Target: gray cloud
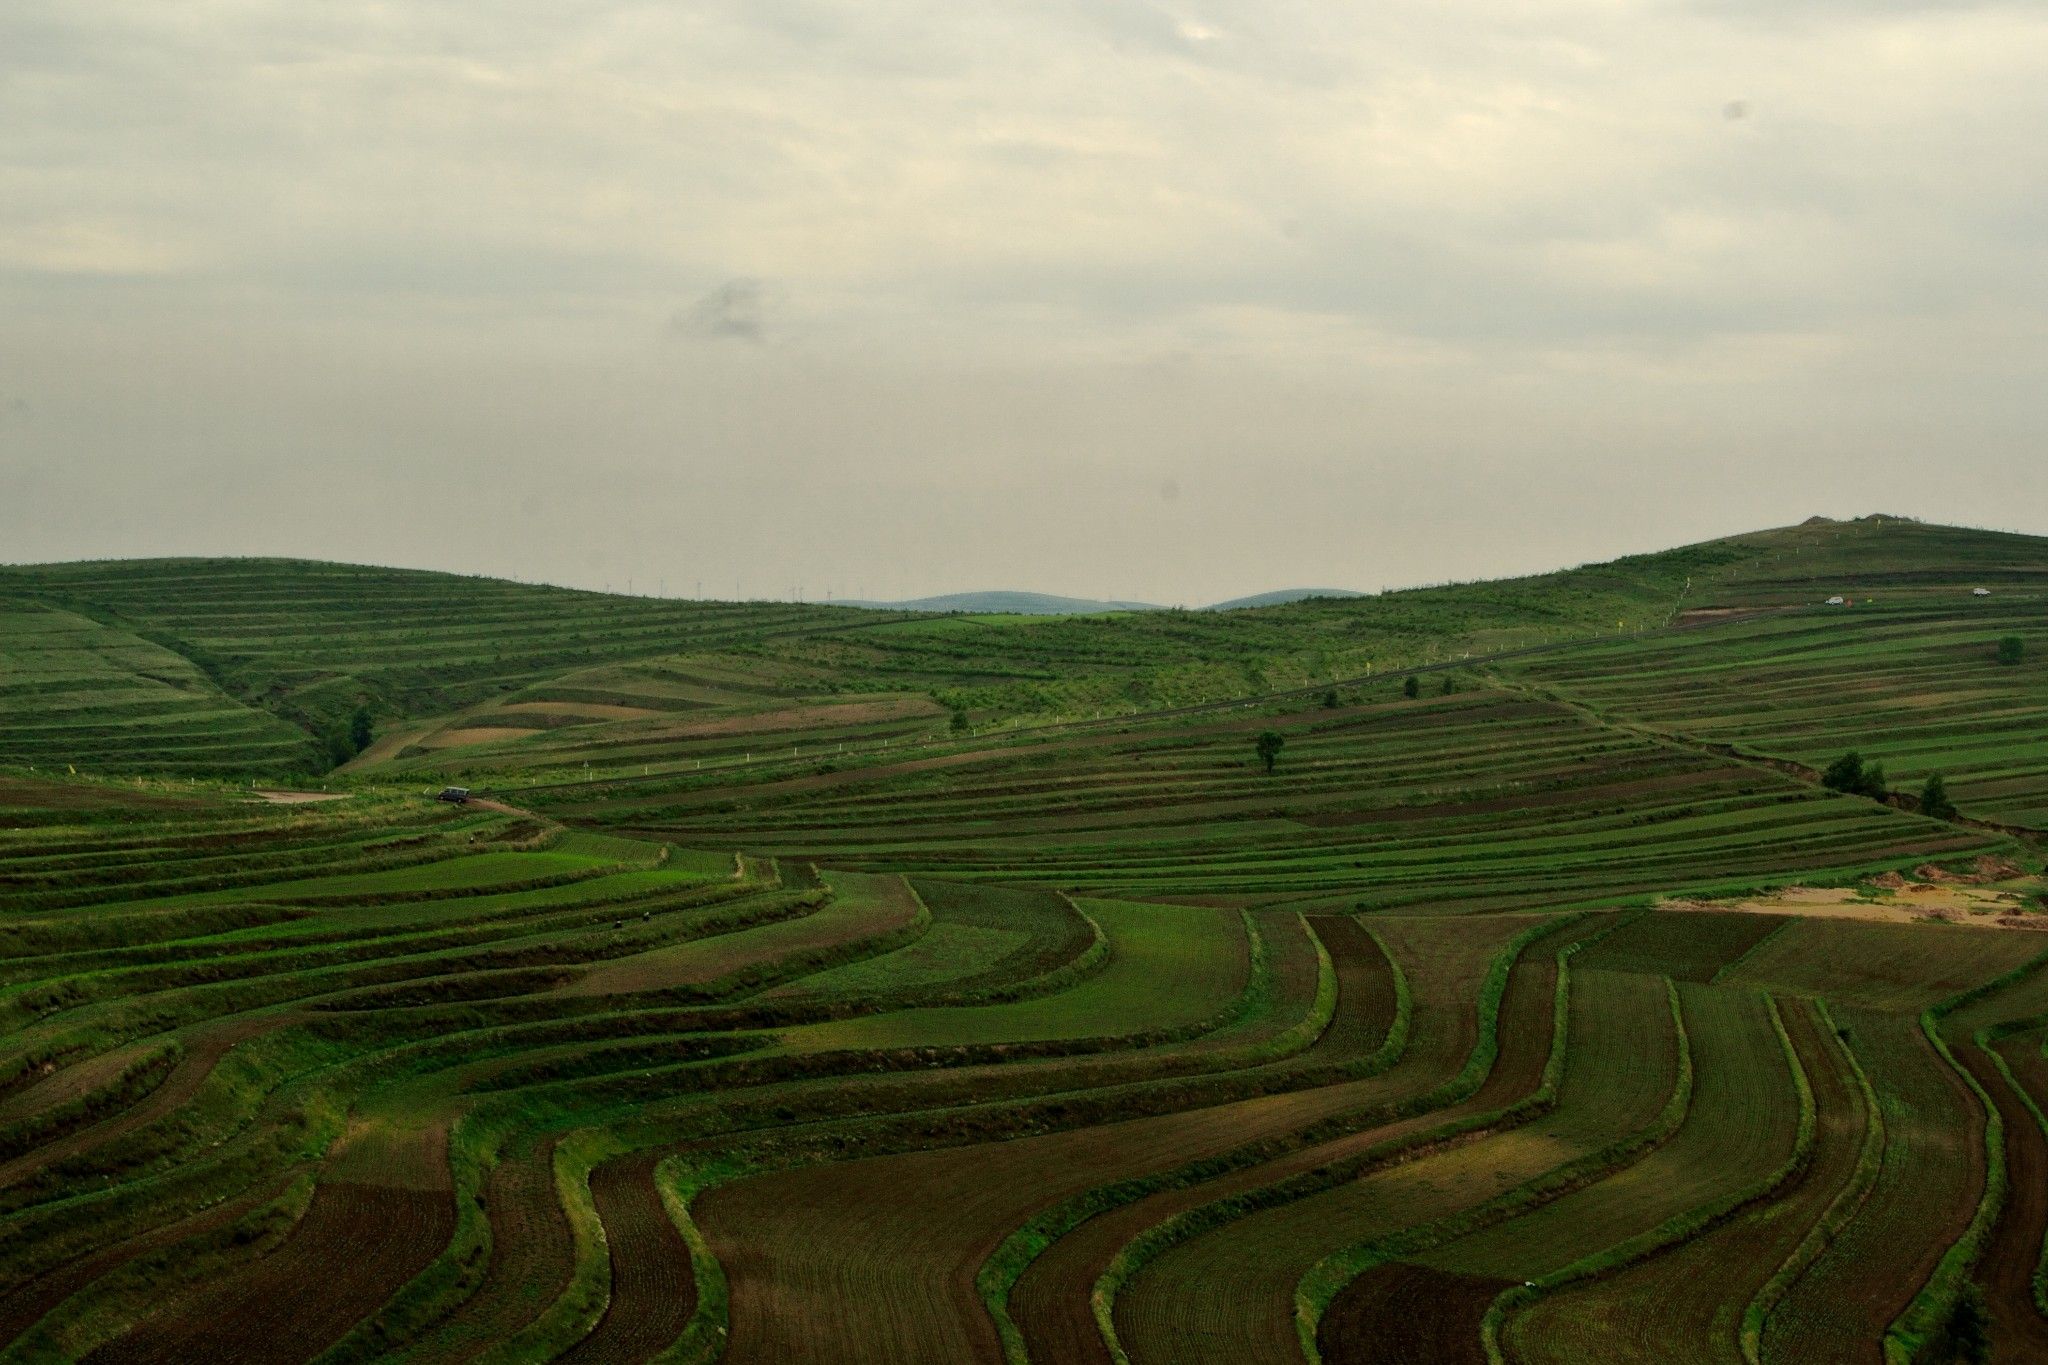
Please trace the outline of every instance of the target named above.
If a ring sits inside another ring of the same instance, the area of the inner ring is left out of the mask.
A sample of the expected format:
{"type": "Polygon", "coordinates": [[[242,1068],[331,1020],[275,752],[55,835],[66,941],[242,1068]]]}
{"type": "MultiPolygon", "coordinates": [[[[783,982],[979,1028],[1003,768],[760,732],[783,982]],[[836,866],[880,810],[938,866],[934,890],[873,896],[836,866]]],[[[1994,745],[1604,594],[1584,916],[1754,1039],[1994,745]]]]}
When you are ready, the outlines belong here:
{"type": "Polygon", "coordinates": [[[2048,124],[2048,11],[2022,4],[1524,0],[1271,1],[1139,0],[634,3],[273,7],[20,0],[0,7],[0,376],[31,405],[0,417],[0,477],[36,496],[0,501],[0,554],[23,557],[265,548],[587,579],[593,554],[641,580],[724,582],[764,557],[811,585],[860,577],[874,596],[1000,582],[1073,593],[1197,601],[1297,580],[1362,586],[1526,567],[1822,512],[1889,508],[1984,522],[2045,501],[2048,345],[2048,141],[2022,134],[2048,124]],[[493,517],[544,524],[510,542],[493,517]]]}
{"type": "Polygon", "coordinates": [[[765,285],[757,279],[739,278],[725,282],[672,315],[669,328],[674,334],[761,343],[766,339],[768,302],[765,285]]]}

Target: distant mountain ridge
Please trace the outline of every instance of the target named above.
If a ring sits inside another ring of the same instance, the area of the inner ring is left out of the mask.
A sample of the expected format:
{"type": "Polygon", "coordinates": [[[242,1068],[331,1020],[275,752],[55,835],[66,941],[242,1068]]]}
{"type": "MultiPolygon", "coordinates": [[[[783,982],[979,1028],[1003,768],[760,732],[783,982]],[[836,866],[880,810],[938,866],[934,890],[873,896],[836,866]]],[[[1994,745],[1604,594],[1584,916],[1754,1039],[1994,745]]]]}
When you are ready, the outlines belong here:
{"type": "Polygon", "coordinates": [[[1236,598],[1213,604],[1201,609],[1207,611],[1225,611],[1282,605],[1315,598],[1346,599],[1370,595],[1356,590],[1333,588],[1288,588],[1236,598]]]}
{"type": "Polygon", "coordinates": [[[996,614],[1059,615],[1164,610],[1159,604],[1114,600],[1084,599],[1021,591],[981,591],[946,594],[901,601],[847,600],[837,605],[896,611],[987,613],[996,614]]]}
{"type": "MultiPolygon", "coordinates": [[[[838,605],[900,611],[988,613],[1039,615],[1065,615],[1168,610],[1160,604],[1108,599],[1086,599],[1022,591],[983,591],[946,594],[900,601],[845,600],[838,605]]],[[[1329,588],[1290,588],[1226,600],[1195,609],[1203,611],[1225,611],[1287,604],[1312,598],[1353,598],[1368,595],[1353,590],[1329,588]]]]}

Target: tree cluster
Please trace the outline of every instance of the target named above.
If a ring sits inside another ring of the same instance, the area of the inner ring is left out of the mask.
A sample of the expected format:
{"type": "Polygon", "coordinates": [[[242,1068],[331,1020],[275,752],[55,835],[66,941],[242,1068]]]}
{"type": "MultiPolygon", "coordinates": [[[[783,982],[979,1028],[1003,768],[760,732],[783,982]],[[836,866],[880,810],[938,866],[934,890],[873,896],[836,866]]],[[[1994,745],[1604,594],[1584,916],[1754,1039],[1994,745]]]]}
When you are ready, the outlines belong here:
{"type": "Polygon", "coordinates": [[[358,706],[345,726],[338,724],[328,727],[319,737],[332,765],[337,767],[353,759],[369,747],[374,737],[372,719],[366,707],[358,706]]]}
{"type": "Polygon", "coordinates": [[[1822,774],[1822,784],[1830,790],[1882,800],[1888,792],[1884,770],[1881,763],[1866,764],[1858,752],[1852,751],[1834,761],[1822,774]]]}

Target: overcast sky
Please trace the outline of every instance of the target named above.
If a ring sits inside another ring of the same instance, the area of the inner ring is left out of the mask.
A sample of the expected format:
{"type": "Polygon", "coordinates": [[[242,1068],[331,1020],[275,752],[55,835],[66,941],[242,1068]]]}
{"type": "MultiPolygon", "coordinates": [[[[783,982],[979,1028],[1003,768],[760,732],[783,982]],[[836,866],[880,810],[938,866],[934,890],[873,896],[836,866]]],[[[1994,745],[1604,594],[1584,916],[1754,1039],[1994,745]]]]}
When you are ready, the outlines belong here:
{"type": "Polygon", "coordinates": [[[1552,567],[1823,514],[1884,511],[2048,533],[2048,6],[1865,0],[1036,0],[495,1],[9,0],[0,5],[0,561],[167,554],[294,554],[706,595],[901,596],[993,586],[1191,603],[1292,584],[1361,588],[1552,567]]]}

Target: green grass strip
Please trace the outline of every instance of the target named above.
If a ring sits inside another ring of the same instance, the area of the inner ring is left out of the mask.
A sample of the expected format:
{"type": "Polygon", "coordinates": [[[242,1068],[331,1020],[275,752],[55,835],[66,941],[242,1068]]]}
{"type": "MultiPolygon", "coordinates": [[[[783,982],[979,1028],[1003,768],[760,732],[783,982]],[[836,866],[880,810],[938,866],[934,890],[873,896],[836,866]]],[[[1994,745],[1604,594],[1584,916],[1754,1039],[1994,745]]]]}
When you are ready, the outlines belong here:
{"type": "Polygon", "coordinates": [[[601,1130],[581,1130],[557,1144],[553,1156],[556,1193],[571,1228],[574,1270],[563,1292],[532,1324],[475,1358],[478,1365],[509,1365],[558,1355],[589,1334],[601,1316],[610,1298],[610,1259],[606,1236],[590,1190],[590,1175],[596,1165],[619,1150],[615,1140],[601,1130]]]}
{"type": "Polygon", "coordinates": [[[1066,893],[1059,893],[1060,898],[1090,929],[1092,936],[1088,946],[1078,955],[1050,971],[1024,981],[994,986],[956,998],[948,997],[948,1003],[996,1004],[1046,996],[1059,993],[1079,984],[1108,965],[1112,952],[1111,941],[1099,922],[1066,893]]]}
{"type": "MultiPolygon", "coordinates": [[[[1114,1301],[1122,1286],[1147,1264],[1174,1247],[1264,1207],[1291,1202],[1355,1178],[1361,1172],[1417,1145],[1444,1140],[1444,1129],[1406,1139],[1397,1139],[1369,1149],[1360,1156],[1190,1209],[1158,1223],[1120,1249],[1091,1289],[1090,1306],[1102,1338],[1116,1365],[1129,1365],[1129,1358],[1114,1327],[1114,1301]]],[[[1480,1035],[1458,1076],[1411,1100],[1369,1111],[1366,1122],[1381,1122],[1421,1114],[1462,1101],[1478,1089],[1497,1059],[1499,1012],[1512,969],[1527,948],[1540,938],[1583,920],[1583,913],[1538,922],[1508,942],[1490,965],[1479,995],[1480,1035]]],[[[1213,1170],[1175,1172],[1160,1181],[1158,1188],[1191,1185],[1238,1168],[1218,1162],[1213,1170]]],[[[1459,1132],[1472,1124],[1452,1125],[1459,1132]]],[[[1130,1197],[1153,1192],[1147,1188],[1130,1197]]]]}
{"type": "MultiPolygon", "coordinates": [[[[1694,1079],[1690,1040],[1675,985],[1666,979],[1667,1001],[1678,1051],[1672,1094],[1651,1124],[1602,1149],[1563,1164],[1492,1199],[1422,1227],[1339,1250],[1310,1268],[1296,1290],[1296,1321],[1310,1361],[1318,1365],[1321,1359],[1317,1337],[1322,1316],[1346,1285],[1373,1268],[1490,1227],[1584,1187],[1655,1150],[1674,1135],[1690,1111],[1694,1079]]],[[[1478,1131],[1539,1114],[1555,1104],[1555,1083],[1539,1108],[1534,1096],[1522,1102],[1526,1113],[1517,1113],[1515,1107],[1459,1125],[1460,1130],[1478,1131]]],[[[1555,1077],[1561,1081],[1566,1052],[1554,1043],[1555,1077]]],[[[1560,1020],[1569,997],[1561,996],[1560,1020]]]]}
{"type": "MultiPolygon", "coordinates": [[[[1309,1365],[1321,1365],[1319,1325],[1331,1302],[1365,1267],[1352,1265],[1353,1254],[1372,1244],[1342,1249],[1323,1258],[1310,1268],[1296,1285],[1295,1316],[1302,1352],[1309,1365]]],[[[1566,1061],[1570,991],[1570,959],[1594,939],[1583,939],[1566,945],[1558,954],[1558,975],[1553,1000],[1552,1043],[1537,1091],[1516,1106],[1486,1118],[1503,1118],[1525,1106],[1530,1114],[1546,1112],[1555,1104],[1566,1061]]],[[[1430,1135],[1432,1141],[1442,1139],[1441,1130],[1430,1135]]]]}
{"type": "Polygon", "coordinates": [[[1948,1015],[2032,974],[2041,964],[2045,954],[1925,1010],[1920,1017],[1921,1029],[1939,1056],[1952,1068],[1976,1097],[1985,1112],[1986,1179],[1978,1205],[1966,1230],[1949,1248],[1916,1295],[1888,1328],[1883,1341],[1885,1365],[1910,1365],[1954,1307],[1994,1225],[2006,1195],[2003,1118],[1998,1108],[1970,1070],[1960,1065],[1941,1036],[1939,1022],[1948,1015]]]}
{"type": "MultiPolygon", "coordinates": [[[[1870,1079],[1851,1048],[1841,1045],[1866,1114],[1865,1130],[1856,1165],[1850,1177],[1813,1226],[1745,1308],[1739,1334],[1739,1348],[1747,1365],[1761,1365],[1761,1339],[1768,1317],[1789,1290],[1857,1215],[1880,1175],[1887,1135],[1878,1099],[1870,1079]]],[[[1815,998],[1812,1002],[1829,1030],[1839,1038],[1839,1031],[1825,1001],[1815,998]]]]}
{"type": "Polygon", "coordinates": [[[1952,1310],[1991,1231],[2006,1194],[2003,1119],[1995,1103],[1974,1076],[1957,1062],[1939,1032],[1937,1007],[1921,1014],[1921,1029],[1937,1052],[1976,1096],[1985,1113],[1986,1181],[1976,1209],[1963,1235],[1951,1244],[1919,1292],[1888,1328],[1882,1343],[1886,1365],[1909,1365],[1952,1310]]]}
{"type": "MultiPolygon", "coordinates": [[[[1990,1031],[1979,1034],[1979,1042],[1995,1067],[2044,1132],[2048,1134],[2048,1119],[2029,1091],[2022,1085],[2010,1069],[2002,1055],[1984,1041],[1990,1031]]],[[[2048,1241],[2044,1241],[2031,1282],[2035,1305],[2044,1315],[2048,1315],[2048,1241]]]]}
{"type": "Polygon", "coordinates": [[[700,1192],[746,1173],[715,1168],[688,1168],[678,1155],[662,1162],[655,1171],[655,1183],[664,1205],[688,1247],[697,1302],[690,1322],[680,1337],[652,1359],[651,1365],[710,1365],[722,1356],[729,1332],[729,1285],[722,1267],[690,1214],[690,1205],[700,1192]]]}
{"type": "Polygon", "coordinates": [[[1816,1105],[1811,1083],[1787,1031],[1775,997],[1766,996],[1772,1023],[1799,1097],[1800,1112],[1793,1150],[1777,1169],[1745,1189],[1674,1216],[1651,1229],[1578,1260],[1529,1284],[1513,1287],[1494,1299],[1481,1323],[1482,1343],[1490,1365],[1508,1365],[1499,1337],[1509,1315],[1549,1293],[1574,1282],[1619,1269],[1707,1231],[1796,1178],[1811,1161],[1817,1127],[1816,1105]]]}
{"type": "MultiPolygon", "coordinates": [[[[1009,1296],[1029,1265],[1052,1243],[1089,1218],[1184,1179],[1186,1167],[1161,1175],[1094,1187],[1045,1211],[1013,1231],[982,1263],[976,1274],[976,1289],[997,1329],[1008,1365],[1025,1365],[1029,1358],[1026,1343],[1008,1308],[1009,1296]]],[[[1257,1048],[1249,1065],[1291,1057],[1318,1039],[1334,1017],[1338,999],[1338,982],[1334,964],[1324,943],[1303,920],[1318,961],[1317,991],[1309,1011],[1294,1026],[1257,1048]]],[[[1387,958],[1395,980],[1396,1016],[1383,1042],[1361,1070],[1384,1070],[1404,1049],[1411,1003],[1405,978],[1391,956],[1387,958]]],[[[1252,935],[1255,983],[1263,981],[1264,994],[1271,995],[1271,980],[1259,971],[1268,950],[1250,915],[1246,915],[1247,930],[1252,935]]]]}
{"type": "Polygon", "coordinates": [[[421,1336],[474,1293],[489,1266],[494,1234],[480,1195],[491,1159],[505,1135],[466,1120],[455,1123],[448,1142],[456,1217],[455,1229],[441,1253],[372,1315],[358,1322],[344,1337],[315,1358],[314,1365],[348,1365],[409,1355],[403,1348],[417,1345],[421,1336]]]}

